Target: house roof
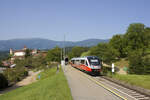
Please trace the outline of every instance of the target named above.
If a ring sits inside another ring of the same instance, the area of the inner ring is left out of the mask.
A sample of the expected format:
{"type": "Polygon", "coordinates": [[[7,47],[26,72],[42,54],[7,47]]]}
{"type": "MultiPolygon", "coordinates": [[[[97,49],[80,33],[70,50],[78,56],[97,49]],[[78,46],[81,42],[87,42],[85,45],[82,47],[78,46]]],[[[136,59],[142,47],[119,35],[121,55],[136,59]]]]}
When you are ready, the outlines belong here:
{"type": "Polygon", "coordinates": [[[19,52],[25,52],[25,50],[15,50],[14,53],[19,52]]]}

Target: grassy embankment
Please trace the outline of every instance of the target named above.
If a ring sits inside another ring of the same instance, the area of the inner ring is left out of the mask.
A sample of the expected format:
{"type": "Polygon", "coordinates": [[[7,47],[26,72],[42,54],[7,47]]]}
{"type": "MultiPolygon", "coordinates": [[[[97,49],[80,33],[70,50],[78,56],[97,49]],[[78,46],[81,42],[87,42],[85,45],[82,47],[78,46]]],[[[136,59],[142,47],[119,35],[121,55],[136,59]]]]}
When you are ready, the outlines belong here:
{"type": "MultiPolygon", "coordinates": [[[[133,85],[147,89],[150,89],[150,75],[135,75],[129,74],[125,75],[119,74],[112,75],[111,73],[111,69],[109,67],[109,70],[107,74],[109,76],[113,78],[127,83],[133,85]]],[[[126,66],[126,67],[130,66],[128,65],[128,61],[124,59],[122,59],[120,60],[116,62],[115,61],[115,66],[119,67],[117,68],[122,68],[126,66]]]]}
{"type": "Polygon", "coordinates": [[[36,82],[31,84],[17,89],[7,93],[1,96],[0,95],[0,100],[72,100],[72,98],[70,90],[68,86],[67,80],[66,79],[62,70],[58,71],[60,72],[56,74],[56,68],[52,68],[50,69],[49,69],[41,73],[40,74],[41,77],[40,77],[39,81],[36,82]]]}
{"type": "Polygon", "coordinates": [[[117,80],[123,81],[132,85],[138,86],[143,88],[148,89],[150,90],[150,75],[128,75],[130,74],[126,75],[122,75],[116,74],[117,75],[113,75],[112,78],[119,79],[117,80]]]}

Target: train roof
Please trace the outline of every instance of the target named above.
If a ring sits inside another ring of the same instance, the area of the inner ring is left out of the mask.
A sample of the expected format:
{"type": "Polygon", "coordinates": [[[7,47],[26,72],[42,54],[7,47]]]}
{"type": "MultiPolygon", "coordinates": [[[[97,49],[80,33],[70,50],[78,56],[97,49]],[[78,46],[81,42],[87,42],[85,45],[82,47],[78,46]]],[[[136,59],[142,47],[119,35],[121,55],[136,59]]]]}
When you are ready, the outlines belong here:
{"type": "Polygon", "coordinates": [[[92,58],[96,58],[100,59],[96,56],[86,56],[82,57],[78,57],[70,59],[72,60],[76,60],[83,59],[92,58]]]}

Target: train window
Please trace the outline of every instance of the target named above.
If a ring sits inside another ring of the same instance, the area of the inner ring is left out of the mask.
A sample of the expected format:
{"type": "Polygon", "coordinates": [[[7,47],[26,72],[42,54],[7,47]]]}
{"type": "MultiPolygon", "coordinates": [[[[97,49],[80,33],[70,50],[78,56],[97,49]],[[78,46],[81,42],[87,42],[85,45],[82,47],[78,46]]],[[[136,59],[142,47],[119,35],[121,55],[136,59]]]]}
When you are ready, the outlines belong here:
{"type": "Polygon", "coordinates": [[[74,60],[72,60],[72,64],[74,64],[74,60]]]}
{"type": "Polygon", "coordinates": [[[86,66],[88,66],[87,60],[86,62],[86,66]]]}
{"type": "Polygon", "coordinates": [[[85,60],[81,60],[81,64],[85,64],[85,60]]]}
{"type": "Polygon", "coordinates": [[[76,59],[75,64],[79,65],[81,63],[79,62],[81,61],[77,60],[76,59]]]}

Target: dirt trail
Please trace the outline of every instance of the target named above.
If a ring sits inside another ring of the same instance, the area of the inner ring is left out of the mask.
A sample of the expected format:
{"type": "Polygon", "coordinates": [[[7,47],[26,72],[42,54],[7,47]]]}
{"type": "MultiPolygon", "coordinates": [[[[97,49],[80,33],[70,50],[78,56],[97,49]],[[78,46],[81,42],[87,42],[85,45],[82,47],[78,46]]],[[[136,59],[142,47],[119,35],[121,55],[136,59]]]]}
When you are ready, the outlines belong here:
{"type": "Polygon", "coordinates": [[[0,90],[0,95],[1,95],[15,89],[23,86],[28,85],[32,83],[38,81],[36,80],[37,76],[41,71],[36,72],[30,71],[29,72],[29,76],[26,77],[26,78],[12,86],[13,87],[6,88],[5,90],[1,91],[0,90]]]}
{"type": "Polygon", "coordinates": [[[37,75],[38,73],[39,75],[40,71],[37,72],[29,71],[29,76],[24,79],[16,84],[18,86],[24,86],[32,83],[36,81],[37,75]]]}

